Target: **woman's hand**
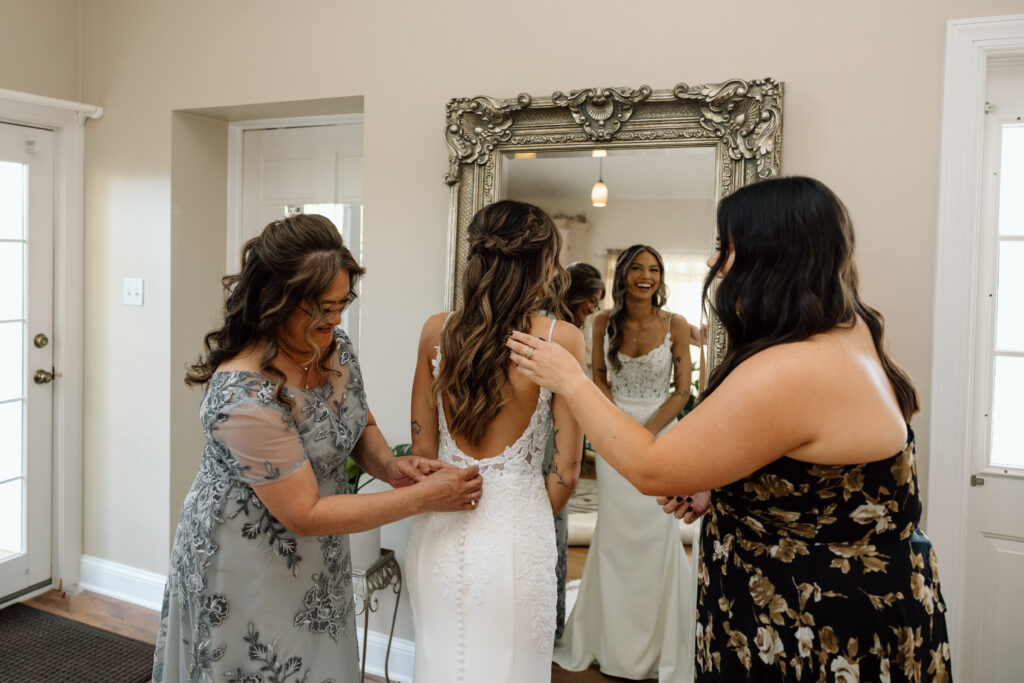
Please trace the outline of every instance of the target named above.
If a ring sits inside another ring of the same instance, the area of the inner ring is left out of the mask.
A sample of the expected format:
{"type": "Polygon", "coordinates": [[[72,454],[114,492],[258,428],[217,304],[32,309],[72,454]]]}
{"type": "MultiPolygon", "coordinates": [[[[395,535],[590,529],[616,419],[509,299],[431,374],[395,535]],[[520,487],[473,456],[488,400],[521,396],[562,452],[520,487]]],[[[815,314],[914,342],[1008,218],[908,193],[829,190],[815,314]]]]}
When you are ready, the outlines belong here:
{"type": "Polygon", "coordinates": [[[425,458],[418,456],[396,456],[388,466],[386,482],[394,488],[399,488],[413,485],[438,470],[455,467],[451,464],[442,462],[436,459],[425,458]]]}
{"type": "Polygon", "coordinates": [[[479,474],[479,467],[475,465],[462,469],[452,466],[446,466],[434,472],[417,483],[416,488],[422,495],[422,505],[424,511],[462,511],[474,509],[482,494],[482,478],[479,474]]]}
{"type": "Polygon", "coordinates": [[[580,365],[579,361],[567,350],[557,343],[551,343],[536,337],[515,330],[506,344],[511,351],[511,358],[520,372],[541,386],[559,394],[566,394],[581,382],[589,381],[580,365]]]}
{"type": "Polygon", "coordinates": [[[690,322],[689,327],[690,335],[689,344],[698,347],[702,347],[706,343],[707,325],[705,324],[699,327],[690,322]]]}
{"type": "Polygon", "coordinates": [[[693,522],[707,512],[710,506],[710,491],[704,491],[689,495],[672,497],[658,496],[657,501],[666,514],[671,514],[689,524],[693,522]]]}

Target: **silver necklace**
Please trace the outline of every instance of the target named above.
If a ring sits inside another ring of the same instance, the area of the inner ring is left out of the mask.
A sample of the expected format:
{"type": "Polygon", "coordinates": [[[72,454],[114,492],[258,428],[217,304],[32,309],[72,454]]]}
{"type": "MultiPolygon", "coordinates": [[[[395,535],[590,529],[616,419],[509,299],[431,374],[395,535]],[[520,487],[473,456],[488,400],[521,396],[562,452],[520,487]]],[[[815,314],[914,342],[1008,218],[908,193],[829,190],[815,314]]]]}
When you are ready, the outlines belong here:
{"type": "MultiPolygon", "coordinates": [[[[648,319],[639,324],[641,330],[643,325],[650,320],[659,317],[656,309],[653,314],[653,315],[649,316],[648,319]]],[[[638,343],[638,336],[633,336],[633,343],[638,343]]]]}
{"type": "Polygon", "coordinates": [[[307,390],[311,389],[309,380],[310,370],[312,366],[312,360],[304,366],[299,364],[282,346],[280,350],[292,364],[294,367],[302,372],[304,383],[304,388],[307,390]]]}

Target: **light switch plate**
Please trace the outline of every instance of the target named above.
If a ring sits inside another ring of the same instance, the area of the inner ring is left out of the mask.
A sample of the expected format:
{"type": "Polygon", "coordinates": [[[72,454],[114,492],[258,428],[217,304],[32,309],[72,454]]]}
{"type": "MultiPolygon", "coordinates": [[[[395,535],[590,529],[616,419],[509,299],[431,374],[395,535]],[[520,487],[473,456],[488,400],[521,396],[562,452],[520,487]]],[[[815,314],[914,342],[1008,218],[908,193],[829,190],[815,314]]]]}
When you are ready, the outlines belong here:
{"type": "Polygon", "coordinates": [[[143,306],[143,278],[124,278],[123,285],[123,303],[126,305],[143,306]]]}

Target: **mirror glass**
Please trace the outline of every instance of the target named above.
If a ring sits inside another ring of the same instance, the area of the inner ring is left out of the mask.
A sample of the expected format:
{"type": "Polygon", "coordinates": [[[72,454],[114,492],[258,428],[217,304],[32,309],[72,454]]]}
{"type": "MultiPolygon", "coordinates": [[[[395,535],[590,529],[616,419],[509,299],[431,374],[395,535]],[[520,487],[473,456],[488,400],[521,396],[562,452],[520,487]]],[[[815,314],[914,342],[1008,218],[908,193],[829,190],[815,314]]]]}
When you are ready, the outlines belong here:
{"type": "MultiPolygon", "coordinates": [[[[563,235],[562,265],[583,261],[595,266],[604,277],[606,294],[600,308],[611,309],[611,288],[617,254],[634,244],[654,246],[664,260],[668,300],[664,309],[684,316],[690,324],[701,325],[701,290],[708,270],[706,262],[714,246],[716,201],[716,146],[694,146],[661,148],[580,150],[502,153],[497,198],[515,199],[535,204],[550,214],[563,235]],[[605,207],[595,206],[592,195],[596,183],[601,180],[607,188],[605,207]]],[[[593,478],[594,454],[587,443],[583,477],[569,506],[569,545],[588,546],[597,518],[597,485],[593,478]]],[[[697,347],[690,346],[693,373],[690,392],[695,399],[701,354],[697,347]]],[[[589,319],[583,330],[587,342],[589,367],[592,343],[589,319]]],[[[688,544],[692,541],[692,529],[681,523],[681,539],[688,544]]]]}
{"type": "MultiPolygon", "coordinates": [[[[707,272],[706,260],[713,250],[716,200],[715,147],[690,147],[514,153],[508,152],[502,154],[500,198],[515,199],[535,204],[549,213],[563,234],[563,266],[580,260],[592,264],[605,276],[606,295],[601,308],[611,308],[611,286],[617,254],[634,244],[645,244],[653,247],[664,257],[669,298],[665,308],[686,317],[687,321],[698,325],[701,318],[701,288],[707,272]],[[606,206],[597,208],[592,200],[593,187],[600,180],[607,188],[606,206]]],[[[697,361],[697,349],[693,349],[693,359],[697,361]]]]}

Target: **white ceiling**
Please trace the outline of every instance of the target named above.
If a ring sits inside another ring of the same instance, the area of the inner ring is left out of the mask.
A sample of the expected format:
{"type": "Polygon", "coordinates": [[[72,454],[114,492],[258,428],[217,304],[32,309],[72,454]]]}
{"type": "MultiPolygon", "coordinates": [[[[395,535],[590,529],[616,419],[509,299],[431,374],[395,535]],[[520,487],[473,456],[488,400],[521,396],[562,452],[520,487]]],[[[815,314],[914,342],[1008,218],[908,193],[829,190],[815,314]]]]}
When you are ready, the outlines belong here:
{"type": "MultiPolygon", "coordinates": [[[[688,148],[608,150],[608,156],[603,159],[603,178],[609,189],[609,201],[622,200],[714,199],[715,175],[715,147],[692,147],[688,148]]],[[[600,160],[587,151],[573,152],[538,153],[536,159],[514,159],[510,154],[503,157],[503,196],[514,198],[562,198],[579,197],[589,199],[592,186],[598,179],[600,160]]]]}

